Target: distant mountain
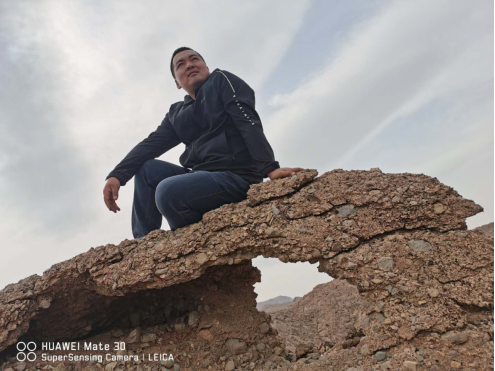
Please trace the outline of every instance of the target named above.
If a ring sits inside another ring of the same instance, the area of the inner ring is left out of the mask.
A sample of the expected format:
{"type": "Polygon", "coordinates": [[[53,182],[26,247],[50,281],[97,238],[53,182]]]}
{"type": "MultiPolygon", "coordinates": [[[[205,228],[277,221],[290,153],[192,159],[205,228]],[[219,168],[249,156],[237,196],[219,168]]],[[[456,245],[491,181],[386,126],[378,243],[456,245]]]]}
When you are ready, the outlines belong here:
{"type": "Polygon", "coordinates": [[[277,297],[258,303],[256,307],[259,311],[260,310],[270,305],[274,305],[286,303],[290,303],[294,301],[294,299],[290,297],[286,296],[277,296],[277,297]]]}
{"type": "Polygon", "coordinates": [[[492,237],[494,237],[494,222],[492,222],[490,223],[473,229],[476,230],[480,230],[488,235],[492,237]]]}

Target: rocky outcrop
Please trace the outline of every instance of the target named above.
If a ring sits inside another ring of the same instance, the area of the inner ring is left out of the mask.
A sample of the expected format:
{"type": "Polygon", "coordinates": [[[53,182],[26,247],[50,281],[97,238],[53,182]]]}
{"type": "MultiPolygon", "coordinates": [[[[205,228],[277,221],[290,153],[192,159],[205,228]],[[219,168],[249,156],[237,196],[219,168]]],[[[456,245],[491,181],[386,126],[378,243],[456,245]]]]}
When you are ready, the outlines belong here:
{"type": "Polygon", "coordinates": [[[479,230],[492,237],[494,237],[494,224],[492,221],[491,223],[475,228],[475,230],[479,230]]]}
{"type": "MultiPolygon", "coordinates": [[[[15,363],[15,345],[18,340],[39,342],[46,341],[110,338],[128,342],[125,354],[175,353],[175,366],[169,363],[164,366],[185,369],[258,369],[274,367],[285,369],[425,369],[453,367],[475,368],[490,364],[493,354],[493,239],[479,231],[467,231],[465,219],[483,210],[434,178],[420,174],[383,174],[378,168],[367,171],[334,170],[317,178],[314,170],[301,171],[295,176],[252,186],[247,200],[208,212],[199,223],[174,231],[153,231],[144,238],[96,248],[52,267],[41,276],[33,275],[0,291],[0,355],[9,367],[15,363]],[[307,355],[296,362],[270,324],[270,316],[257,311],[253,284],[261,279],[259,272],[249,261],[259,255],[278,258],[284,262],[319,262],[319,270],[356,286],[362,303],[357,310],[354,336],[319,354],[303,349],[295,350],[307,355]]],[[[108,367],[159,367],[156,361],[139,360],[112,364],[108,367]]],[[[80,362],[78,367],[91,367],[91,363],[80,362]]]]}
{"type": "Polygon", "coordinates": [[[301,344],[307,345],[308,349],[321,353],[329,350],[339,343],[344,343],[348,340],[352,341],[359,335],[357,323],[362,304],[361,297],[356,287],[342,280],[334,280],[327,283],[317,285],[312,291],[286,309],[270,312],[272,319],[272,325],[278,332],[280,338],[285,344],[287,350],[293,354],[297,354],[297,347],[301,344]]]}

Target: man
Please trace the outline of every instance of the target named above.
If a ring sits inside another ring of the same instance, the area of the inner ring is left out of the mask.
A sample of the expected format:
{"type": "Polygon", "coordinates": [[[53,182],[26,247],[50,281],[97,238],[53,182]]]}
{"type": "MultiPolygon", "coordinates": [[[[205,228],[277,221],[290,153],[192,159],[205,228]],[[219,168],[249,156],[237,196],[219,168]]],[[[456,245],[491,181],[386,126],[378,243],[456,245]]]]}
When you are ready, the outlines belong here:
{"type": "Polygon", "coordinates": [[[173,53],[170,68],[178,89],[182,88],[188,93],[183,101],[172,104],[160,126],[129,153],[106,178],[107,182],[103,190],[105,203],[109,210],[115,213],[120,210],[116,203],[120,186],[124,186],[135,174],[135,186],[132,215],[132,229],[134,238],[139,238],[161,227],[162,216],[166,218],[172,230],[200,221],[203,214],[224,204],[242,201],[247,198],[247,192],[251,184],[261,183],[266,176],[272,179],[290,176],[303,168],[281,168],[275,159],[272,149],[264,135],[261,121],[255,109],[254,91],[241,79],[228,71],[215,69],[211,74],[202,56],[188,47],[181,47],[173,53]],[[181,166],[155,159],[182,142],[187,146],[180,158],[181,166]]]}

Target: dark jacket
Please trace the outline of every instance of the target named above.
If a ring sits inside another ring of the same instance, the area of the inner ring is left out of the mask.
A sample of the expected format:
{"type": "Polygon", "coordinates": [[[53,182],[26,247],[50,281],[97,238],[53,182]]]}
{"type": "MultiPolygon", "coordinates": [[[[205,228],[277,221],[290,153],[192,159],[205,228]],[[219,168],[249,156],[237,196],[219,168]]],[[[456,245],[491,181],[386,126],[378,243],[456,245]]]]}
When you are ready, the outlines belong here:
{"type": "Polygon", "coordinates": [[[225,70],[215,69],[201,85],[195,89],[196,100],[187,95],[183,101],[172,104],[163,121],[153,133],[132,149],[107,177],[117,177],[123,187],[134,175],[146,161],[160,156],[182,142],[187,146],[179,161],[182,166],[193,170],[222,171],[229,171],[243,177],[251,183],[260,183],[272,171],[280,167],[274,156],[273,151],[264,134],[261,120],[255,109],[255,95],[253,90],[240,78],[225,70]]]}

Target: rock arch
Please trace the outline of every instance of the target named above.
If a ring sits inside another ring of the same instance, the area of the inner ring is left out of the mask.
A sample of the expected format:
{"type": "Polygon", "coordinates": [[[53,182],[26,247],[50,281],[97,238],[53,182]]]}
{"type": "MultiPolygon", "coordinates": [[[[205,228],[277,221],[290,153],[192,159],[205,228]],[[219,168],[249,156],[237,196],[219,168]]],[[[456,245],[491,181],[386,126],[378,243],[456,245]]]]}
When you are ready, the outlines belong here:
{"type": "MultiPolygon", "coordinates": [[[[54,265],[41,276],[33,275],[0,291],[0,350],[7,360],[16,341],[30,338],[38,340],[80,339],[118,328],[117,336],[129,338],[125,328],[165,324],[166,331],[182,346],[194,337],[199,342],[187,364],[219,367],[230,361],[241,367],[258,367],[269,362],[289,369],[293,366],[285,360],[286,352],[270,325],[270,317],[257,312],[252,284],[260,279],[259,271],[251,266],[250,260],[258,256],[275,257],[285,262],[320,262],[320,270],[357,286],[364,302],[357,326],[362,333],[358,343],[348,349],[336,348],[326,356],[330,365],[341,364],[349,367],[414,367],[421,361],[413,349],[430,342],[449,348],[462,343],[466,350],[463,363],[488,362],[492,355],[488,343],[493,340],[493,239],[478,231],[467,231],[465,219],[482,211],[481,206],[463,198],[452,188],[422,174],[385,174],[376,168],[369,171],[346,171],[339,169],[318,176],[315,170],[302,171],[293,176],[252,186],[247,200],[208,212],[201,222],[173,231],[155,230],[143,238],[94,248],[67,261],[54,265]],[[157,306],[157,312],[142,309],[157,306]]],[[[453,362],[445,352],[439,351],[433,366],[442,367],[453,362]]]]}

